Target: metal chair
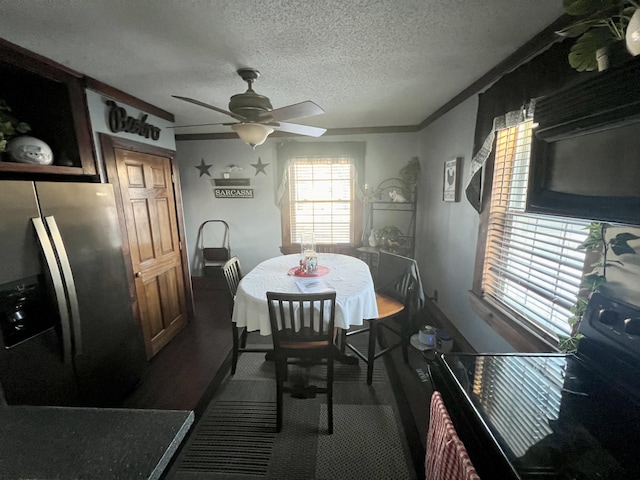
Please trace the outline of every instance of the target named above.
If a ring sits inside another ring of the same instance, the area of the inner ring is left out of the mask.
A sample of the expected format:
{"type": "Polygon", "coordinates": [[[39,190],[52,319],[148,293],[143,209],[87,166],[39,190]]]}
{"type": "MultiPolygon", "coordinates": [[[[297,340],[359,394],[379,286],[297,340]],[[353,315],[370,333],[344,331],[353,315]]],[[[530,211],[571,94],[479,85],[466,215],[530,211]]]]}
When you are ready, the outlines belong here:
{"type": "MultiPolygon", "coordinates": [[[[226,282],[228,288],[227,293],[227,298],[230,314],[232,315],[238,286],[242,277],[240,262],[238,257],[234,256],[223,265],[222,269],[226,282]]],[[[268,352],[272,349],[262,348],[247,348],[246,345],[248,333],[245,327],[237,327],[232,321],[232,329],[233,343],[232,358],[231,375],[235,373],[240,352],[268,352]]]]}
{"type": "Polygon", "coordinates": [[[283,420],[283,392],[300,393],[299,390],[304,389],[307,394],[323,393],[327,394],[328,433],[333,434],[333,380],[334,358],[337,352],[333,343],[336,292],[329,292],[314,294],[283,293],[267,292],[267,297],[276,366],[277,411],[277,432],[281,432],[283,420]],[[314,385],[302,387],[286,386],[288,362],[291,359],[315,363],[324,360],[327,368],[326,387],[322,388],[314,385]]]}
{"type": "Polygon", "coordinates": [[[203,275],[208,275],[214,278],[219,275],[220,270],[231,257],[229,225],[225,220],[208,220],[202,223],[199,228],[197,238],[196,264],[195,266],[196,270],[202,269],[203,275]]]}
{"type": "Polygon", "coordinates": [[[379,315],[372,319],[365,319],[368,326],[360,329],[349,331],[342,331],[341,348],[342,352],[346,346],[367,364],[367,384],[372,385],[374,360],[400,346],[402,350],[404,363],[408,363],[408,347],[412,333],[411,316],[416,307],[411,303],[415,301],[420,302],[420,295],[416,295],[421,288],[415,260],[402,256],[381,251],[379,255],[378,268],[375,281],[376,289],[376,299],[379,315]],[[347,340],[350,336],[361,334],[369,332],[367,354],[362,353],[359,349],[347,340]],[[386,346],[382,340],[382,333],[379,326],[395,334],[399,338],[396,342],[386,346]],[[381,349],[376,353],[376,339],[378,339],[381,349]]]}

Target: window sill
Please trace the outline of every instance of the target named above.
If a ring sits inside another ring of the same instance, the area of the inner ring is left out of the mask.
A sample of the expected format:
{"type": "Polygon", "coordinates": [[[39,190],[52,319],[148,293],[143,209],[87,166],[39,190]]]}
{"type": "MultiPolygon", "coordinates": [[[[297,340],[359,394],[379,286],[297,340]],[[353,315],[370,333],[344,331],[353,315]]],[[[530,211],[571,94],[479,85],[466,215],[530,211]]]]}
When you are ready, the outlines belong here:
{"type": "Polygon", "coordinates": [[[550,352],[558,352],[557,341],[554,345],[553,340],[545,338],[541,335],[534,332],[529,328],[497,307],[495,304],[472,291],[468,292],[471,306],[475,313],[481,317],[486,323],[498,333],[519,352],[531,352],[535,353],[550,352]]]}
{"type": "MultiPolygon", "coordinates": [[[[316,244],[316,249],[317,253],[331,253],[342,254],[357,257],[357,251],[355,246],[348,244],[316,244]]],[[[300,244],[295,244],[291,245],[284,245],[280,247],[281,253],[285,255],[290,254],[296,254],[301,253],[301,249],[300,244]]]]}

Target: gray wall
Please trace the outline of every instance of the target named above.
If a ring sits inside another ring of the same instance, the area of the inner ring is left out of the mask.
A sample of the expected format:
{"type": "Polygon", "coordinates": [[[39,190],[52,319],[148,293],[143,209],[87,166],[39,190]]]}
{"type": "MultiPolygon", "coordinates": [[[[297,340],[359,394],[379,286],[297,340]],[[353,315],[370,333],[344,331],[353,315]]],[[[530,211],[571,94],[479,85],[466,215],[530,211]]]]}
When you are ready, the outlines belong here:
{"type": "Polygon", "coordinates": [[[477,107],[477,96],[462,103],[422,131],[418,133],[418,154],[422,160],[421,192],[418,198],[418,212],[416,256],[427,295],[433,296],[434,290],[438,291],[438,306],[478,352],[508,352],[514,350],[509,344],[472,311],[467,295],[472,286],[479,221],[479,216],[466,199],[464,193],[472,151],[477,107]],[[444,162],[455,157],[461,157],[460,182],[460,200],[456,202],[446,202],[442,201],[444,162]]]}
{"type": "MultiPolygon", "coordinates": [[[[416,253],[426,295],[432,296],[438,290],[438,306],[475,349],[481,352],[512,352],[514,348],[472,311],[468,297],[472,284],[479,220],[478,214],[466,200],[464,193],[471,156],[477,106],[477,96],[467,100],[418,133],[358,135],[321,137],[320,141],[365,141],[367,145],[365,182],[373,188],[384,179],[397,176],[400,169],[415,155],[419,158],[422,170],[418,185],[416,253]],[[446,202],[442,201],[444,161],[456,157],[462,157],[460,176],[460,202],[446,202]]],[[[177,141],[177,156],[181,178],[189,254],[194,275],[200,274],[193,264],[198,226],[206,219],[220,218],[230,222],[232,253],[240,256],[245,272],[269,257],[278,255],[281,242],[280,214],[275,202],[276,182],[276,142],[283,139],[273,138],[254,151],[237,139],[209,141],[177,141]],[[210,179],[221,177],[226,167],[232,164],[239,165],[244,170],[235,176],[250,178],[255,199],[215,199],[210,179]],[[252,164],[257,162],[259,157],[266,166],[267,175],[257,174],[252,164]],[[203,160],[212,166],[209,170],[211,177],[201,174],[196,167],[203,160]]],[[[616,297],[640,304],[637,279],[640,275],[640,255],[626,255],[624,265],[610,269],[610,287],[618,290],[616,297]]],[[[629,242],[640,254],[640,241],[629,242]]],[[[640,229],[633,229],[633,233],[640,234],[640,229]]]]}
{"type": "MultiPolygon", "coordinates": [[[[246,272],[266,259],[280,254],[281,239],[280,212],[276,204],[277,180],[275,176],[276,168],[276,145],[284,138],[273,138],[253,150],[238,139],[201,141],[178,141],[176,157],[179,165],[183,198],[189,258],[193,275],[201,275],[196,260],[198,226],[207,219],[223,219],[230,224],[232,254],[240,257],[243,268],[246,272]],[[250,178],[254,199],[218,199],[214,197],[212,179],[221,178],[228,165],[236,165],[242,168],[241,173],[231,173],[232,177],[250,178]],[[212,166],[209,170],[210,176],[201,174],[196,167],[203,161],[212,166]],[[252,165],[257,163],[259,158],[265,167],[266,175],[258,172],[252,165]]],[[[416,156],[416,135],[412,133],[392,134],[329,136],[311,140],[325,142],[364,141],[367,149],[364,182],[374,187],[384,179],[397,176],[400,169],[416,156]]],[[[213,231],[205,240],[213,247],[218,240],[213,231]]]]}
{"type": "MultiPolygon", "coordinates": [[[[420,133],[398,133],[323,137],[310,141],[365,141],[367,145],[365,181],[372,189],[386,178],[398,176],[398,172],[413,157],[419,157],[422,170],[418,186],[416,254],[427,296],[438,290],[438,306],[478,351],[514,351],[506,342],[471,311],[466,292],[471,288],[479,216],[461,195],[461,201],[453,203],[442,201],[444,161],[453,157],[462,157],[461,184],[463,188],[468,164],[470,160],[477,102],[475,98],[462,104],[420,133]]],[[[239,140],[177,141],[177,158],[180,170],[189,257],[193,275],[201,275],[195,260],[198,226],[207,219],[225,219],[230,225],[232,254],[240,256],[244,271],[248,271],[263,260],[278,255],[281,243],[280,214],[275,202],[277,183],[275,176],[276,144],[282,138],[272,138],[254,151],[239,140]],[[216,199],[213,193],[212,178],[220,178],[228,165],[239,165],[243,171],[231,176],[250,178],[254,199],[216,199]],[[202,161],[213,166],[208,170],[211,176],[201,175],[197,167],[202,161]],[[266,176],[251,166],[259,159],[266,164],[266,176]]],[[[210,234],[207,238],[212,246],[220,240],[210,234]]]]}

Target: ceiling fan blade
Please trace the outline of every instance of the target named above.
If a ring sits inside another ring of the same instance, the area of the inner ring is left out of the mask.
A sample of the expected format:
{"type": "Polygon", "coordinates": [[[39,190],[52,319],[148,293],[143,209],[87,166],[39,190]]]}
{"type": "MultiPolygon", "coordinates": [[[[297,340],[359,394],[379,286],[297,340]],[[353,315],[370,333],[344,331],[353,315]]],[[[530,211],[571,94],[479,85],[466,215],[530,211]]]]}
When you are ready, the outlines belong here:
{"type": "Polygon", "coordinates": [[[259,118],[271,117],[271,118],[276,121],[308,117],[324,113],[324,110],[312,101],[306,101],[283,107],[259,114],[259,118]]]}
{"type": "Polygon", "coordinates": [[[242,116],[221,108],[213,106],[197,100],[186,97],[171,95],[175,98],[197,105],[228,115],[236,119],[245,122],[246,118],[242,116]]]}
{"type": "Polygon", "coordinates": [[[222,123],[210,123],[200,124],[180,125],[176,125],[168,127],[167,128],[175,129],[180,128],[196,127],[207,126],[213,126],[220,125],[227,126],[236,124],[238,122],[226,122],[222,123]]]}
{"type": "Polygon", "coordinates": [[[302,135],[314,137],[318,137],[322,135],[327,131],[323,128],[314,127],[303,125],[288,123],[280,122],[280,125],[276,128],[285,132],[294,133],[302,135]]]}

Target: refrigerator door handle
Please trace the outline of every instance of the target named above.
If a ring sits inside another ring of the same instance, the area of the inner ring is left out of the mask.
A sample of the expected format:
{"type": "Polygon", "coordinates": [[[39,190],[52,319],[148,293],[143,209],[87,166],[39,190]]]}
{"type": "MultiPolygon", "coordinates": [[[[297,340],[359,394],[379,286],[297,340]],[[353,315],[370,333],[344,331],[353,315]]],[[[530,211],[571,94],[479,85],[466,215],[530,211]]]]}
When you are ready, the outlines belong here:
{"type": "Polygon", "coordinates": [[[72,360],[70,323],[63,282],[52,245],[41,217],[35,217],[31,219],[36,231],[37,235],[53,285],[59,313],[61,325],[63,348],[63,362],[68,365],[72,360]]]}
{"type": "Polygon", "coordinates": [[[74,353],[76,357],[82,353],[82,337],[80,316],[78,302],[77,292],[73,276],[64,243],[54,216],[46,216],[45,221],[51,235],[59,259],[63,277],[67,288],[68,299],[71,313],[71,319],[73,323],[74,353]]]}

